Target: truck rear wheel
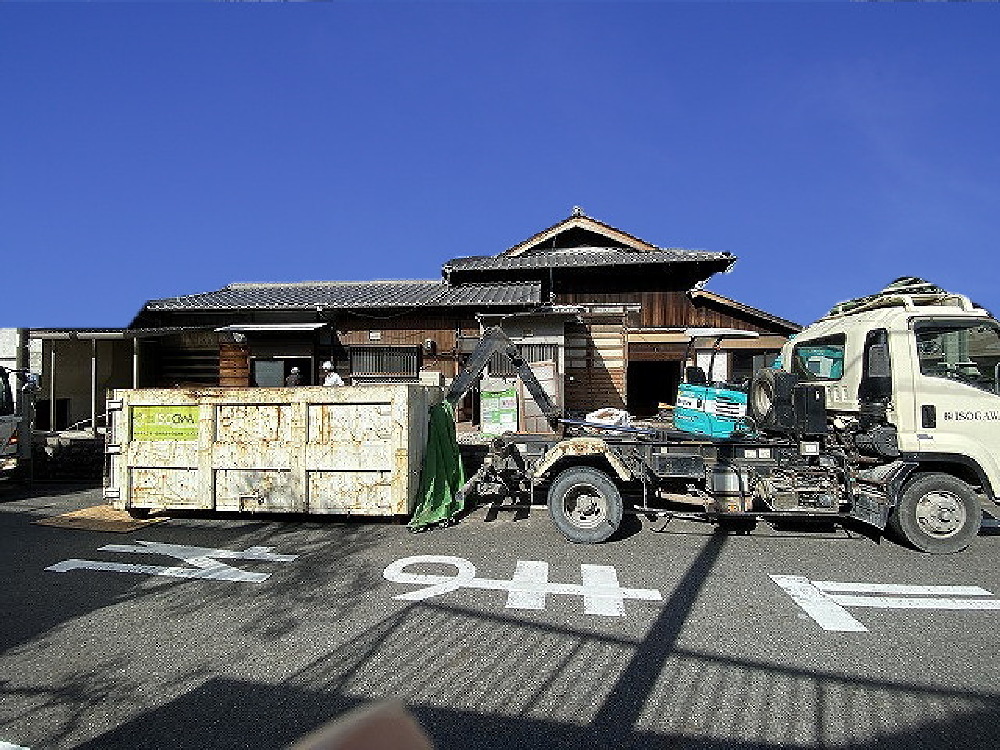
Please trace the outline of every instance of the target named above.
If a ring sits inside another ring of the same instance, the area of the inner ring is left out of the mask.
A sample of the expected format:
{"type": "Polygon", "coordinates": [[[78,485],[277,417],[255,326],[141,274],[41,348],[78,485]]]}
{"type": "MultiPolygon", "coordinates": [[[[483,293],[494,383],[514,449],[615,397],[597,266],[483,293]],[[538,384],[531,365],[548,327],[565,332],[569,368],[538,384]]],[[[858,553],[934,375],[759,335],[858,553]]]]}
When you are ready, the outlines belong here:
{"type": "Polygon", "coordinates": [[[931,553],[954,553],[966,548],[977,535],[981,524],[982,513],[976,493],[967,483],[951,475],[940,473],[930,473],[917,476],[908,483],[901,494],[899,502],[889,519],[889,526],[900,540],[921,551],[931,553]]]}
{"type": "Polygon", "coordinates": [[[620,526],[624,510],[621,494],[612,479],[604,472],[593,467],[576,466],[565,469],[558,475],[548,491],[547,504],[552,521],[562,534],[575,543],[600,543],[611,537],[620,526]]]}

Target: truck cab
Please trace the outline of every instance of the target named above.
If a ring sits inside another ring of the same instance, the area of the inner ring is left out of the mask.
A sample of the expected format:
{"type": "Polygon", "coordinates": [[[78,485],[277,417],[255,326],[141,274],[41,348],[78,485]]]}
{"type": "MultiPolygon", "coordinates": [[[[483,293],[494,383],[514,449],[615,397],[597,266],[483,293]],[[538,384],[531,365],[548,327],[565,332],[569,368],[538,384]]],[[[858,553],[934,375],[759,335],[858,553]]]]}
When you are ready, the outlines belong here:
{"type": "Polygon", "coordinates": [[[26,477],[30,476],[30,463],[34,396],[37,385],[37,377],[29,373],[0,367],[0,475],[26,477]],[[14,399],[19,385],[21,385],[20,398],[14,399]]]}
{"type": "MultiPolygon", "coordinates": [[[[785,345],[781,357],[782,369],[797,384],[820,386],[824,392],[826,416],[832,431],[856,457],[858,470],[892,478],[898,486],[887,520],[909,543],[928,550],[968,536],[971,526],[979,527],[981,500],[996,501],[1000,487],[1000,327],[991,314],[962,295],[952,294],[918,279],[906,278],[895,281],[879,294],[840,304],[785,345]]],[[[751,412],[761,417],[769,400],[775,399],[776,378],[755,383],[751,393],[751,412]]]]}

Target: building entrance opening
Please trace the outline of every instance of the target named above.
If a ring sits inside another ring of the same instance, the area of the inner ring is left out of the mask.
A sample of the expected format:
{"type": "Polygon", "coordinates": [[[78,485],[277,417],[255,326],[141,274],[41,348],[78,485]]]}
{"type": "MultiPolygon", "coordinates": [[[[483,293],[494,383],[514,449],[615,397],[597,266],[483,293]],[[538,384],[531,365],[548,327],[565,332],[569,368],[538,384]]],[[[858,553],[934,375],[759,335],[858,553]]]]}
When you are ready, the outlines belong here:
{"type": "Polygon", "coordinates": [[[260,387],[280,387],[286,385],[286,379],[291,373],[293,367],[297,367],[299,371],[299,385],[314,385],[314,377],[312,360],[308,358],[277,358],[273,359],[254,359],[252,363],[253,384],[260,387]]]}
{"type": "Polygon", "coordinates": [[[632,361],[627,366],[627,408],[630,414],[636,417],[651,417],[657,415],[660,403],[674,405],[676,397],[677,389],[681,379],[681,361],[632,361]]]}

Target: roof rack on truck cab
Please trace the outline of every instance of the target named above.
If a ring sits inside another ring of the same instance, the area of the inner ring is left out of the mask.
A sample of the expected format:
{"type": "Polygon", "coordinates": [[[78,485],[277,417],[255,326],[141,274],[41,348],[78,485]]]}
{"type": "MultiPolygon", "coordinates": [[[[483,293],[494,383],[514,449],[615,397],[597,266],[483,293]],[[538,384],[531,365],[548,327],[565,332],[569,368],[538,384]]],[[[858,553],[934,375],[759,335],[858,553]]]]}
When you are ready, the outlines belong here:
{"type": "Polygon", "coordinates": [[[904,306],[908,311],[924,306],[934,306],[957,307],[966,313],[978,308],[967,296],[946,291],[942,288],[916,277],[899,277],[879,292],[875,294],[838,303],[825,315],[824,319],[841,317],[879,308],[895,306],[904,306]]]}

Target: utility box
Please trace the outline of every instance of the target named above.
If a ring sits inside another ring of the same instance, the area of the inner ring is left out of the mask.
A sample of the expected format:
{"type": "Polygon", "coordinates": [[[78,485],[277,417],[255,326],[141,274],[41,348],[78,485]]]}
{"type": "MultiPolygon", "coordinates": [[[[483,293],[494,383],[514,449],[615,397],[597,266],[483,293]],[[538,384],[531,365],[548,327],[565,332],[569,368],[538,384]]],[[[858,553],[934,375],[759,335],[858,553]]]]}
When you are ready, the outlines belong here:
{"type": "Polygon", "coordinates": [[[112,390],[108,404],[108,434],[109,474],[105,497],[115,508],[132,511],[190,509],[385,516],[410,515],[414,511],[427,438],[429,408],[443,399],[442,388],[405,384],[340,387],[142,389],[112,390]]]}

